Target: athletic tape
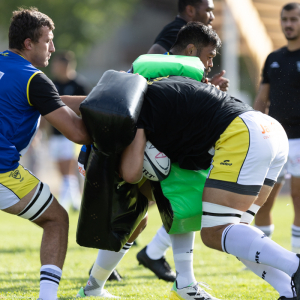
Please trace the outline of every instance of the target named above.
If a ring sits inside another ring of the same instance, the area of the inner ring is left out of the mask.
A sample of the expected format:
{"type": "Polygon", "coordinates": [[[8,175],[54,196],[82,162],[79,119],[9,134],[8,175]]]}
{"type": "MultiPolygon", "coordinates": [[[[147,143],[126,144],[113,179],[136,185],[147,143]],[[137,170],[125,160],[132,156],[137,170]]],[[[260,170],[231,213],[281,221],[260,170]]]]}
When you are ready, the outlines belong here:
{"type": "Polygon", "coordinates": [[[26,207],[17,215],[23,218],[28,220],[33,221],[43,214],[46,209],[50,206],[53,200],[53,197],[50,191],[50,189],[48,185],[41,182],[39,182],[33,197],[26,207]]]}
{"type": "Polygon", "coordinates": [[[244,212],[236,209],[216,204],[213,203],[203,202],[203,209],[202,224],[201,228],[218,226],[220,225],[233,224],[231,223],[236,224],[240,222],[241,217],[244,212]]]}
{"type": "Polygon", "coordinates": [[[261,207],[255,204],[252,204],[250,208],[245,212],[243,214],[240,221],[242,223],[251,224],[256,214],[260,208],[261,207]]]}

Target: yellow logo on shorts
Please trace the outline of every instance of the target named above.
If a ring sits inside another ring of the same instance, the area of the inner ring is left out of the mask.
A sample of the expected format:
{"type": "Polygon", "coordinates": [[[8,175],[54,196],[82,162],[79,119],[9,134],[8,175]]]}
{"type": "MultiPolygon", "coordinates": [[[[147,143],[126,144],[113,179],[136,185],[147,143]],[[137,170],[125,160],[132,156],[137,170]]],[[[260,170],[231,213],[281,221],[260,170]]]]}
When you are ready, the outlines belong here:
{"type": "Polygon", "coordinates": [[[223,165],[230,166],[233,164],[229,162],[231,161],[229,160],[225,160],[219,164],[223,165]]]}
{"type": "Polygon", "coordinates": [[[21,173],[20,174],[19,170],[15,170],[11,172],[9,176],[10,177],[11,177],[18,180],[22,181],[24,178],[22,178],[21,173]]]}

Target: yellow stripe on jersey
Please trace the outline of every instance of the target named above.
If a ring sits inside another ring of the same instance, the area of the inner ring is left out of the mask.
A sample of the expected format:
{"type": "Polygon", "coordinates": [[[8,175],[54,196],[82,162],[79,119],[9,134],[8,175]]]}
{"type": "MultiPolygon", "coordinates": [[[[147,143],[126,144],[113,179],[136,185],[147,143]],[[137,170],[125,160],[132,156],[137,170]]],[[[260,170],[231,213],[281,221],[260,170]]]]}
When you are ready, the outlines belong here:
{"type": "Polygon", "coordinates": [[[250,143],[250,136],[248,128],[241,118],[236,117],[230,124],[222,134],[218,140],[215,145],[215,153],[208,178],[218,180],[232,182],[237,182],[239,174],[247,155],[250,143]]]}
{"type": "Polygon", "coordinates": [[[21,199],[34,189],[35,186],[39,183],[39,179],[36,178],[31,172],[26,169],[21,165],[19,165],[16,169],[5,173],[1,173],[0,176],[0,184],[4,186],[10,190],[20,199],[21,199]]]}
{"type": "Polygon", "coordinates": [[[32,79],[35,75],[39,73],[43,73],[42,71],[38,71],[34,73],[29,79],[27,85],[27,92],[26,90],[27,95],[27,99],[30,106],[33,106],[30,101],[29,96],[29,86],[32,79]]]}

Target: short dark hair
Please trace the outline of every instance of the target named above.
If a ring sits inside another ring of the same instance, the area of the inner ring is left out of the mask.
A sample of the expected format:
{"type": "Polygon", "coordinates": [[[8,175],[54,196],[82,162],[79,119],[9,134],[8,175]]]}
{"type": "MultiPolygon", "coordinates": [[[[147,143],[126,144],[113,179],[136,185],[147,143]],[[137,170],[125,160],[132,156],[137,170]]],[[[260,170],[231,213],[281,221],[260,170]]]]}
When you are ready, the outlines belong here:
{"type": "Polygon", "coordinates": [[[195,6],[203,1],[201,0],[179,0],[178,3],[178,12],[181,13],[185,10],[186,6],[189,5],[195,6]]]}
{"type": "Polygon", "coordinates": [[[50,30],[54,30],[54,24],[51,18],[44,14],[38,11],[38,9],[34,7],[27,8],[29,9],[20,8],[12,13],[14,14],[11,19],[11,23],[9,29],[9,48],[13,49],[24,50],[24,44],[25,39],[30,38],[33,42],[37,43],[42,34],[41,30],[40,30],[43,26],[47,26],[50,30]]]}
{"type": "Polygon", "coordinates": [[[182,51],[190,44],[194,44],[197,49],[201,51],[205,47],[210,45],[215,47],[217,51],[222,47],[222,43],[219,37],[215,31],[211,28],[207,26],[200,22],[191,21],[181,28],[178,33],[176,41],[172,47],[177,49],[178,51],[182,51]]]}
{"type": "Polygon", "coordinates": [[[282,13],[283,10],[290,11],[290,10],[299,9],[300,12],[300,3],[294,2],[291,3],[289,3],[283,6],[281,13],[282,13]]]}

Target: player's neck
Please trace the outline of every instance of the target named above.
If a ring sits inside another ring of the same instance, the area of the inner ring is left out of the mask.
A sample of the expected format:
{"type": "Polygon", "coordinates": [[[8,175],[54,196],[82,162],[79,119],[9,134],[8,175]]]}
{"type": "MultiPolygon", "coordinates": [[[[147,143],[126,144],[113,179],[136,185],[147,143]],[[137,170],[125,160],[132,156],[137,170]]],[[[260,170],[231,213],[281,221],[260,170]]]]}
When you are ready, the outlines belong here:
{"type": "Polygon", "coordinates": [[[180,13],[176,16],[186,21],[187,22],[193,21],[192,20],[187,14],[183,13],[180,13]]]}
{"type": "Polygon", "coordinates": [[[28,60],[26,57],[26,53],[25,53],[22,51],[17,49],[11,48],[8,50],[10,51],[21,56],[27,60],[28,60]]]}
{"type": "Polygon", "coordinates": [[[295,40],[288,40],[287,47],[288,50],[291,51],[295,51],[300,49],[300,38],[299,38],[295,40]]]}

